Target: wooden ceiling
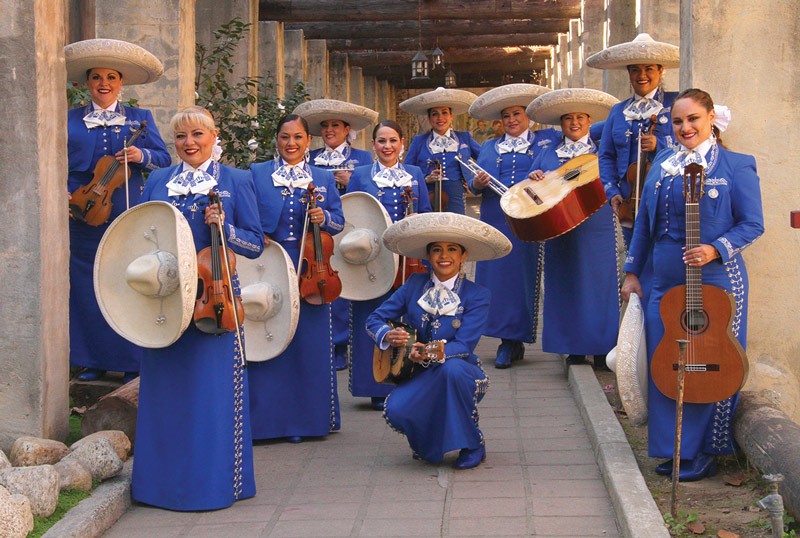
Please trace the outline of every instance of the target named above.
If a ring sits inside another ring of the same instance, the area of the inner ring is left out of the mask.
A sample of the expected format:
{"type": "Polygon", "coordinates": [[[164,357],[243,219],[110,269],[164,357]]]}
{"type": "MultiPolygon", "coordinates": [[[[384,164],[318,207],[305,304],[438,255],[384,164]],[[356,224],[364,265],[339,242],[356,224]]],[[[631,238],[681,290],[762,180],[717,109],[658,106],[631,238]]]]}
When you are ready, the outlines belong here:
{"type": "Polygon", "coordinates": [[[398,88],[431,88],[444,85],[444,73],[450,68],[456,75],[458,87],[498,86],[505,83],[536,81],[536,74],[544,70],[544,60],[550,57],[549,46],[557,44],[558,34],[569,31],[569,20],[580,17],[582,0],[273,0],[259,0],[259,19],[284,22],[286,30],[302,29],[307,39],[326,39],[329,53],[347,55],[350,65],[362,67],[364,74],[388,80],[398,88]],[[411,60],[420,48],[428,55],[437,46],[443,51],[445,67],[431,71],[430,80],[411,80],[411,60]]]}

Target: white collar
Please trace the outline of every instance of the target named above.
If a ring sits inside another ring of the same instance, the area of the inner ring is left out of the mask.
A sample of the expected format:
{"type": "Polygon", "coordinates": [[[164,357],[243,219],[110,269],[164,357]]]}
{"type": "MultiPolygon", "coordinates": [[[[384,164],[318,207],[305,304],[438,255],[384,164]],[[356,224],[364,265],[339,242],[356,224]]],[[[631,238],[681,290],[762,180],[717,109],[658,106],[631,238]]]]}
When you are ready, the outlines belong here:
{"type": "Polygon", "coordinates": [[[190,171],[199,170],[207,173],[208,168],[211,164],[214,158],[210,158],[202,163],[198,168],[194,168],[186,162],[182,162],[182,167],[181,171],[190,171]]]}
{"type": "Polygon", "coordinates": [[[97,111],[104,110],[111,112],[116,112],[116,111],[118,104],[118,100],[115,100],[109,107],[105,108],[102,107],[93,101],[92,102],[93,111],[97,111]]]}
{"type": "Polygon", "coordinates": [[[589,138],[590,136],[588,132],[587,134],[579,139],[574,141],[565,135],[564,138],[564,143],[567,144],[572,144],[583,143],[589,145],[589,138]]]}
{"type": "Polygon", "coordinates": [[[452,128],[448,128],[448,129],[445,133],[441,135],[432,130],[431,131],[434,137],[434,139],[441,137],[442,138],[451,138],[452,128]]]}
{"type": "Polygon", "coordinates": [[[439,280],[435,273],[432,273],[432,280],[434,285],[441,285],[450,290],[452,290],[459,275],[457,274],[449,279],[443,282],[439,280]]]}
{"type": "Polygon", "coordinates": [[[331,152],[338,151],[342,156],[345,152],[347,145],[348,145],[346,140],[345,142],[335,148],[330,148],[330,147],[326,145],[323,151],[326,152],[331,152]]]}
{"type": "Polygon", "coordinates": [[[643,96],[640,96],[634,92],[634,101],[637,101],[643,99],[654,99],[658,91],[658,87],[656,87],[656,88],[647,94],[643,96]]]}
{"type": "Polygon", "coordinates": [[[387,167],[380,162],[381,161],[376,161],[379,166],[379,171],[386,169],[398,169],[399,167],[399,159],[395,164],[389,167],[387,167]]]}
{"type": "Polygon", "coordinates": [[[504,136],[504,140],[522,139],[527,141],[528,140],[528,136],[530,132],[529,129],[525,129],[519,136],[513,136],[507,133],[504,136]]]}
{"type": "Polygon", "coordinates": [[[684,146],[679,144],[679,151],[696,151],[700,155],[704,157],[716,142],[713,136],[711,136],[701,143],[693,150],[689,150],[684,146]]]}

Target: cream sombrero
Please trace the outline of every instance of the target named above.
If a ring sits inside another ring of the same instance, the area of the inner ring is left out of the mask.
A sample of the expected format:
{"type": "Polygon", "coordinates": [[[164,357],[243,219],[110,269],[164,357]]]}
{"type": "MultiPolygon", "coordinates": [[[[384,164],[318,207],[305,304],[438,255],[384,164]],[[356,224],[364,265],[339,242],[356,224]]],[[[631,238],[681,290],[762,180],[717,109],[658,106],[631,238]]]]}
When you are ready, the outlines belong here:
{"type": "Polygon", "coordinates": [[[588,114],[593,122],[598,122],[606,119],[613,105],[620,101],[611,95],[601,91],[587,88],[570,88],[568,89],[557,89],[539,96],[528,105],[526,112],[530,119],[543,124],[559,125],[561,116],[570,113],[581,113],[588,114]]]}
{"type": "Polygon", "coordinates": [[[412,258],[427,259],[427,244],[434,242],[448,242],[460,244],[465,248],[470,261],[490,260],[503,257],[511,251],[512,245],[508,238],[492,226],[471,217],[459,214],[446,212],[411,215],[391,225],[383,235],[383,241],[387,248],[396,253],[412,258]]]}
{"type": "Polygon", "coordinates": [[[308,121],[310,134],[316,136],[321,136],[321,121],[337,119],[348,123],[352,131],[358,131],[366,128],[377,122],[379,113],[366,107],[342,101],[330,99],[318,99],[310,101],[306,101],[297,106],[293,112],[308,121]]]}
{"type": "Polygon", "coordinates": [[[342,196],[342,205],[345,218],[345,229],[334,237],[334,251],[331,261],[332,267],[338,271],[342,286],[341,297],[351,300],[363,301],[379,297],[391,289],[398,267],[398,256],[383,246],[381,238],[385,230],[392,224],[391,219],[382,204],[370,194],[363,192],[352,192],[342,196]]]}
{"type": "Polygon", "coordinates": [[[237,268],[241,289],[241,297],[245,312],[244,326],[245,332],[245,349],[247,360],[253,362],[266,361],[279,355],[287,348],[295,333],[299,318],[300,300],[297,275],[292,261],[284,249],[277,242],[270,242],[257,259],[238,258],[237,268]]]}
{"type": "Polygon", "coordinates": [[[122,80],[125,85],[132,85],[149,83],[157,80],[163,75],[164,69],[162,64],[152,53],[137,45],[124,41],[113,39],[90,39],[66,45],[64,49],[68,81],[81,83],[87,80],[86,72],[90,69],[97,68],[114,69],[122,74],[122,80]]]}
{"type": "Polygon", "coordinates": [[[623,316],[618,336],[617,346],[607,355],[606,362],[609,368],[616,373],[618,389],[623,406],[631,422],[635,427],[647,423],[648,409],[648,372],[646,342],[644,330],[644,315],[640,299],[637,294],[632,293],[623,316]]]}
{"type": "Polygon", "coordinates": [[[469,115],[477,119],[490,120],[496,120],[501,119],[501,114],[503,109],[513,106],[527,107],[533,99],[551,90],[545,87],[533,84],[514,83],[494,88],[479,96],[469,108],[469,115]]]}
{"type": "Polygon", "coordinates": [[[113,330],[134,344],[148,348],[164,348],[175,342],[187,328],[193,315],[197,289],[197,258],[191,230],[184,216],[169,203],[154,201],[132,207],[114,220],[102,237],[96,255],[94,269],[94,284],[96,297],[102,314],[113,330]]]}
{"type": "Polygon", "coordinates": [[[590,56],[586,60],[587,66],[599,69],[625,69],[628,65],[655,64],[668,68],[679,68],[680,54],[679,47],[671,44],[655,41],[648,33],[641,33],[632,41],[611,46],[590,56]]]}
{"type": "Polygon", "coordinates": [[[436,107],[450,107],[453,116],[466,113],[473,102],[477,99],[476,95],[468,91],[456,89],[439,88],[423,93],[402,101],[399,105],[400,109],[411,114],[422,116],[426,116],[429,109],[436,107]]]}

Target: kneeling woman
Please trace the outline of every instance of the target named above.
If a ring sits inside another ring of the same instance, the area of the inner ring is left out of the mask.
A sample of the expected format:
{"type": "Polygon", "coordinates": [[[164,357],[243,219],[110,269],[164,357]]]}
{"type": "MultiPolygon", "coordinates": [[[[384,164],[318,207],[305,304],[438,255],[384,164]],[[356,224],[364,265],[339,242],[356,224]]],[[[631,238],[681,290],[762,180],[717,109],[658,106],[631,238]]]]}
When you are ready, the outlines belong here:
{"type": "Polygon", "coordinates": [[[511,251],[511,243],[503,234],[491,226],[469,217],[452,213],[415,214],[391,226],[384,234],[384,244],[392,251],[405,256],[429,259],[433,274],[415,274],[367,319],[367,330],[380,348],[407,346],[409,334],[401,328],[392,328],[388,323],[402,319],[417,332],[417,340],[408,356],[415,364],[411,379],[400,383],[387,398],[384,415],[391,427],[407,436],[415,458],[439,464],[447,452],[461,450],[454,467],[464,469],[478,466],[486,457],[483,435],[478,427],[477,405],[488,389],[488,380],[474,351],[483,330],[489,311],[490,291],[464,278],[461,269],[468,255],[473,260],[487,260],[503,257],[511,251]],[[421,354],[424,343],[444,340],[444,363],[428,363],[421,354]]]}

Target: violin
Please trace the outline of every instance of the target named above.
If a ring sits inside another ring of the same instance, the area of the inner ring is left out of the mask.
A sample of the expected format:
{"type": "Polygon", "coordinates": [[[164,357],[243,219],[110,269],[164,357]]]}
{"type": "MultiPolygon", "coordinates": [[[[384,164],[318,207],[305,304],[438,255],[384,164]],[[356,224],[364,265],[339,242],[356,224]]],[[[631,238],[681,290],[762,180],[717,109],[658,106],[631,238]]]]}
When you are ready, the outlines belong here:
{"type": "MultiPolygon", "coordinates": [[[[299,276],[300,283],[299,287],[301,298],[310,304],[319,305],[331,303],[341,295],[342,285],[337,272],[331,267],[330,260],[334,247],[333,237],[328,233],[320,230],[320,224],[312,223],[312,231],[303,234],[303,241],[301,247],[301,258],[298,266],[303,268],[299,276]]],[[[315,187],[312,182],[308,187],[308,192],[304,195],[307,206],[306,217],[306,228],[308,224],[308,210],[316,208],[318,198],[315,187]]]]}
{"type": "MultiPolygon", "coordinates": [[[[236,257],[233,251],[227,248],[221,222],[210,225],[211,245],[198,253],[198,297],[195,304],[194,317],[195,326],[202,332],[217,335],[237,331],[244,319],[244,308],[240,297],[235,295],[231,277],[235,273],[236,257]]],[[[218,204],[221,212],[222,208],[217,191],[211,191],[208,195],[209,205],[218,204]]]]}
{"type": "MultiPolygon", "coordinates": [[[[95,166],[93,179],[86,185],[77,188],[71,195],[69,206],[73,217],[80,222],[93,226],[98,226],[106,223],[109,219],[113,205],[111,199],[114,191],[125,183],[130,174],[129,166],[120,167],[120,162],[112,155],[107,155],[100,158],[95,166]]],[[[124,144],[124,148],[130,147],[144,131],[147,126],[147,121],[142,121],[137,129],[133,130],[131,138],[124,144]]]]}
{"type": "Polygon", "coordinates": [[[448,200],[449,202],[448,195],[443,190],[442,184],[444,171],[442,162],[437,159],[428,159],[426,162],[430,171],[438,171],[438,177],[432,184],[433,190],[429,192],[429,195],[432,211],[437,212],[442,212],[447,210],[448,200]]]}
{"type": "Polygon", "coordinates": [[[657,115],[652,115],[642,130],[640,130],[640,135],[637,140],[637,160],[629,166],[626,172],[626,180],[630,186],[630,196],[622,202],[619,208],[618,215],[620,222],[631,226],[635,219],[641,198],[642,189],[647,175],[651,167],[651,162],[649,158],[650,152],[643,152],[641,146],[641,135],[651,135],[657,124],[658,119],[657,115]]]}
{"type": "MultiPolygon", "coordinates": [[[[425,272],[429,271],[420,259],[410,258],[404,256],[400,256],[400,264],[392,288],[396,289],[402,286],[411,274],[425,272]]],[[[414,203],[413,190],[411,186],[406,186],[404,191],[401,195],[406,203],[405,217],[414,213],[414,203]]]]}

